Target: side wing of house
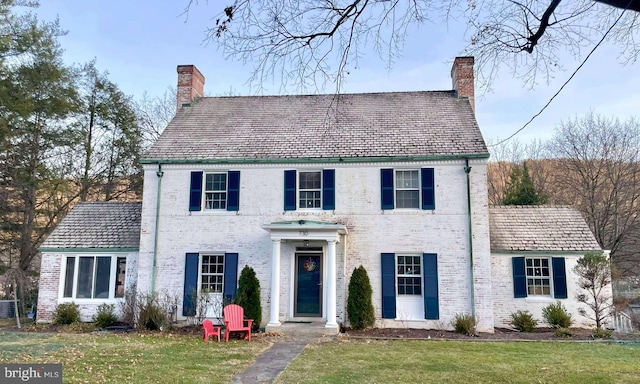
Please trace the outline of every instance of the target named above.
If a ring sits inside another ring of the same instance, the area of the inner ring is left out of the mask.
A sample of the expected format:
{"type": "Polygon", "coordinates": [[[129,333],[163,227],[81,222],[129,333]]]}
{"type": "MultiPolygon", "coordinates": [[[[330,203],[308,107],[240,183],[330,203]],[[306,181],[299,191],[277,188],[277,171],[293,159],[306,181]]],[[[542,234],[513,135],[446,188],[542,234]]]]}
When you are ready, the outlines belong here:
{"type": "Polygon", "coordinates": [[[141,203],[80,203],[74,207],[42,245],[40,249],[42,253],[37,310],[37,322],[50,322],[54,320],[53,315],[58,304],[73,302],[79,306],[82,321],[90,321],[101,304],[113,304],[117,312],[126,292],[132,289],[136,284],[139,243],[141,203]]]}
{"type": "MultiPolygon", "coordinates": [[[[574,271],[578,259],[589,251],[602,251],[591,231],[578,211],[570,207],[538,206],[498,206],[490,208],[491,238],[491,257],[495,327],[510,327],[511,314],[519,310],[530,311],[543,327],[542,308],[559,300],[572,316],[575,326],[591,327],[595,324],[586,317],[580,315],[579,308],[587,309],[584,304],[578,302],[576,296],[582,292],[578,285],[578,278],[574,271]]],[[[602,294],[612,296],[611,285],[602,294]]]]}

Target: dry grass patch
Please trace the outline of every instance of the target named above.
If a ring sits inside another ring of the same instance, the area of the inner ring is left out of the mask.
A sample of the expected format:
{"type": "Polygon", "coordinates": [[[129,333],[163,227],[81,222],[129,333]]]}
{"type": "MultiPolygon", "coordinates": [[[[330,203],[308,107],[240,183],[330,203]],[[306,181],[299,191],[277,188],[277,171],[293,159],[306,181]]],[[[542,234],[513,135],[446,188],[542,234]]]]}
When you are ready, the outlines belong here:
{"type": "Polygon", "coordinates": [[[231,380],[234,375],[247,367],[266,349],[273,343],[267,337],[256,337],[250,342],[242,340],[225,343],[211,342],[207,344],[203,342],[200,335],[134,334],[107,335],[99,334],[47,334],[16,332],[8,332],[0,335],[0,363],[62,363],[64,383],[121,383],[125,382],[154,383],[225,383],[231,380]]]}

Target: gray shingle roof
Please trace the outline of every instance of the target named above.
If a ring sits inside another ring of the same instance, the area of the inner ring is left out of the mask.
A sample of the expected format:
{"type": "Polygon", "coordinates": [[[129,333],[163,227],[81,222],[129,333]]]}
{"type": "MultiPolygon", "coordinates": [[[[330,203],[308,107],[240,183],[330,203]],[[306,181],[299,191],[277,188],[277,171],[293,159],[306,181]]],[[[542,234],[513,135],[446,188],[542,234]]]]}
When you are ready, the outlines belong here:
{"type": "Polygon", "coordinates": [[[139,248],[142,202],[82,202],[77,204],[59,224],[43,243],[41,248],[139,248]]]}
{"type": "Polygon", "coordinates": [[[234,97],[207,97],[195,101],[191,107],[182,108],[144,158],[148,160],[182,160],[342,158],[489,154],[467,98],[457,98],[454,91],[430,91],[356,94],[234,97]]]}
{"type": "Polygon", "coordinates": [[[597,250],[601,249],[589,227],[578,210],[568,206],[491,206],[489,210],[490,226],[490,243],[492,251],[578,251],[597,250]]]}

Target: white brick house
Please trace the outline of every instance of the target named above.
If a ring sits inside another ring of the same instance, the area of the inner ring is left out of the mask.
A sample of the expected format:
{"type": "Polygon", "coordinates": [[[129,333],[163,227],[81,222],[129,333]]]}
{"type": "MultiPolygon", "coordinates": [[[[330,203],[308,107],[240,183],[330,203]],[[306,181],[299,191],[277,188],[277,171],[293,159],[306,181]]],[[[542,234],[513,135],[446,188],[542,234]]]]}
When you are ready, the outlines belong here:
{"type": "MultiPolygon", "coordinates": [[[[494,326],[504,326],[504,311],[517,307],[502,296],[514,293],[493,288],[515,281],[502,264],[492,262],[489,234],[489,207],[487,201],[486,165],[489,155],[473,113],[473,57],[456,58],[452,71],[453,90],[444,91],[327,95],[243,97],[203,97],[204,76],[193,66],[178,66],[178,113],[142,161],[145,174],[138,247],[126,257],[126,286],[145,292],[165,292],[180,298],[179,319],[193,311],[192,293],[205,290],[218,299],[234,296],[239,272],[246,264],[254,268],[261,283],[263,326],[276,331],[282,322],[321,319],[330,330],[348,321],[345,311],[348,281],[353,269],[363,264],[371,279],[377,326],[427,328],[449,326],[456,314],[469,313],[478,318],[478,331],[492,332],[494,326]]],[[[105,300],[120,300],[115,294],[97,295],[97,287],[78,296],[79,288],[101,280],[104,287],[116,284],[113,262],[108,279],[86,265],[105,246],[74,246],[72,239],[59,236],[70,231],[66,218],[42,246],[42,277],[38,311],[39,321],[48,321],[55,300],[81,302],[87,316],[95,305],[105,300]],[[84,262],[86,276],[76,267],[84,262]]],[[[111,244],[106,252],[114,252],[125,244],[111,244]]]]}

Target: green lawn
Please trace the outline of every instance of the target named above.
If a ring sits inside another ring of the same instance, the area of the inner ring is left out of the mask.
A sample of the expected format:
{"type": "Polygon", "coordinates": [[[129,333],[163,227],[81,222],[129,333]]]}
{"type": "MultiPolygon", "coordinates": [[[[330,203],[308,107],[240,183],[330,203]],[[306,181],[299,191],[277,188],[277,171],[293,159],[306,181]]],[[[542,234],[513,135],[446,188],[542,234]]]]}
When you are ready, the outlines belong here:
{"type": "MultiPolygon", "coordinates": [[[[640,344],[636,346],[600,343],[546,342],[504,342],[367,340],[340,339],[310,344],[278,379],[278,383],[462,383],[640,383],[640,344]]],[[[227,383],[237,373],[245,369],[265,350],[272,344],[274,338],[256,335],[250,343],[244,340],[204,344],[199,335],[138,334],[107,335],[103,334],[53,334],[30,332],[0,332],[0,363],[63,363],[64,383],[227,383]]]]}
{"type": "Polygon", "coordinates": [[[236,340],[225,343],[212,342],[205,344],[199,335],[132,334],[128,335],[74,334],[53,334],[14,332],[0,332],[0,363],[62,363],[64,383],[225,383],[230,381],[234,375],[249,366],[272,343],[267,338],[255,337],[250,343],[244,340],[236,340]]]}
{"type": "Polygon", "coordinates": [[[459,341],[408,341],[338,340],[334,342],[309,345],[278,379],[277,383],[463,383],[471,384],[482,383],[640,383],[640,345],[632,346],[592,343],[541,342],[481,342],[459,341]]]}

